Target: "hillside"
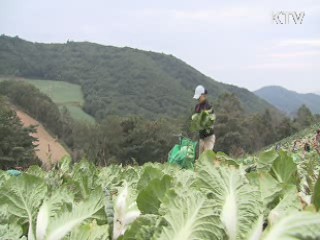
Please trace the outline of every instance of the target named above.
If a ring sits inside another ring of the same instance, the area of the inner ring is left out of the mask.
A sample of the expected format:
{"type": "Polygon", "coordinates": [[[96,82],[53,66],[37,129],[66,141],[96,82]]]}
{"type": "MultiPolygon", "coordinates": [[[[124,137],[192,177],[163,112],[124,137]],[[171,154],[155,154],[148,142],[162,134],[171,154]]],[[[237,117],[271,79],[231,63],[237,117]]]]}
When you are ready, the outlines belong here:
{"type": "Polygon", "coordinates": [[[58,106],[60,110],[64,107],[66,107],[70,113],[71,117],[76,120],[84,121],[94,123],[94,118],[83,111],[82,107],[84,104],[84,100],[82,91],[79,85],[66,82],[59,81],[43,80],[39,80],[20,78],[15,78],[10,77],[6,78],[0,78],[0,81],[5,80],[12,80],[23,81],[32,84],[42,92],[52,99],[53,102],[58,106]]]}
{"type": "Polygon", "coordinates": [[[293,116],[297,111],[300,106],[305,105],[314,113],[320,113],[320,96],[312,93],[306,94],[302,94],[292,91],[286,89],[282,87],[276,86],[268,86],[270,87],[265,87],[255,91],[256,95],[264,99],[276,107],[283,112],[287,114],[293,116]]]}
{"type": "Polygon", "coordinates": [[[317,130],[320,129],[320,122],[316,123],[311,126],[298,132],[299,133],[293,134],[293,135],[283,139],[280,141],[274,144],[275,145],[279,143],[284,148],[288,149],[288,150],[292,149],[293,146],[295,141],[297,141],[298,142],[300,147],[304,145],[303,144],[307,143],[311,145],[312,149],[315,144],[315,138],[317,130]]]}
{"type": "Polygon", "coordinates": [[[43,162],[44,166],[49,167],[50,165],[55,163],[59,161],[65,156],[69,156],[69,154],[65,149],[59,142],[58,139],[53,138],[44,127],[44,126],[24,112],[16,109],[15,112],[16,110],[17,115],[25,127],[29,127],[31,125],[36,125],[37,127],[36,128],[37,132],[33,134],[33,138],[34,136],[38,140],[36,150],[36,154],[39,159],[43,162]]]}
{"type": "Polygon", "coordinates": [[[95,44],[87,42],[68,42],[64,44],[46,44],[29,42],[16,37],[9,37],[2,35],[0,39],[0,76],[16,76],[37,79],[47,79],[63,81],[80,84],[84,95],[85,102],[84,107],[85,111],[97,119],[101,119],[108,115],[118,115],[122,116],[133,115],[140,115],[150,118],[157,118],[163,116],[178,117],[191,111],[195,103],[192,97],[195,86],[199,84],[206,86],[212,99],[216,100],[222,93],[233,93],[239,98],[244,109],[249,112],[262,112],[267,108],[274,108],[270,104],[256,96],[247,90],[215,81],[173,56],[169,55],[129,48],[120,48],[95,44]]]}

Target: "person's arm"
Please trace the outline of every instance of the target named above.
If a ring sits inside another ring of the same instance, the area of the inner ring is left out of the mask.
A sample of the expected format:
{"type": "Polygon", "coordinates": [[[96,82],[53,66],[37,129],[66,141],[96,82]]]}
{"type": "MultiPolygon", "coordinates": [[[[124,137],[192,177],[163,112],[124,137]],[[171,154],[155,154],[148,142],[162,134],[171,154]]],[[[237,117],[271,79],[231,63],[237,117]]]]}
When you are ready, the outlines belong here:
{"type": "MultiPolygon", "coordinates": [[[[211,116],[214,120],[216,117],[213,107],[209,104],[208,106],[208,110],[207,110],[211,115],[211,116]]],[[[211,128],[213,129],[214,127],[214,123],[211,128]]]]}
{"type": "Polygon", "coordinates": [[[319,144],[319,137],[320,139],[319,135],[316,135],[315,140],[315,145],[318,146],[319,144]]]}
{"type": "Polygon", "coordinates": [[[194,109],[194,112],[191,117],[192,120],[197,116],[198,112],[198,104],[197,104],[194,109]]]}

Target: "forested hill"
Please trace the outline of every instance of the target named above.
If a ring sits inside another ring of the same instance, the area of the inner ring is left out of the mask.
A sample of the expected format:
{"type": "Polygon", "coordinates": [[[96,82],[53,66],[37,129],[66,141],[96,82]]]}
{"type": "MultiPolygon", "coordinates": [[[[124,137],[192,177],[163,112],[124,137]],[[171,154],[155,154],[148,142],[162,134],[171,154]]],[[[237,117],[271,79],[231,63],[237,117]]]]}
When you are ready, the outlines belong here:
{"type": "Polygon", "coordinates": [[[292,91],[291,91],[279,86],[268,86],[255,91],[256,95],[264,99],[275,106],[280,110],[285,113],[291,116],[294,116],[302,105],[306,105],[310,109],[313,114],[320,114],[320,96],[316,94],[308,93],[310,94],[302,94],[292,91]]]}
{"type": "Polygon", "coordinates": [[[234,94],[239,98],[244,109],[249,112],[262,112],[267,108],[273,108],[273,106],[247,90],[215,81],[201,73],[184,62],[171,55],[139,50],[126,47],[120,48],[109,46],[105,46],[87,42],[68,42],[64,44],[46,44],[29,42],[16,37],[10,37],[4,35],[0,36],[0,75],[42,79],[61,80],[80,84],[84,93],[85,101],[85,111],[98,119],[102,119],[107,115],[141,115],[148,118],[156,118],[162,116],[178,117],[192,109],[195,103],[192,98],[195,85],[202,84],[207,87],[213,101],[225,92],[234,94]]]}

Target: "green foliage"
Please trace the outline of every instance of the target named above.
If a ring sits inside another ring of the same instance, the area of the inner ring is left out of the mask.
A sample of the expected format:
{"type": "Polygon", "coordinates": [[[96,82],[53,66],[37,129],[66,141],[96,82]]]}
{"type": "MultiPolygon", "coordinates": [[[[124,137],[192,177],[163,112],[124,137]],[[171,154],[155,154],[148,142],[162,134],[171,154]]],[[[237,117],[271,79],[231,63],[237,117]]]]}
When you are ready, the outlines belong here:
{"type": "Polygon", "coordinates": [[[18,177],[10,176],[0,170],[0,232],[5,239],[14,238],[24,238],[40,240],[47,239],[60,239],[71,240],[80,239],[130,239],[162,239],[166,240],[207,239],[247,239],[254,240],[277,239],[316,239],[320,233],[319,214],[311,203],[302,203],[297,193],[303,179],[292,180],[290,174],[300,168],[299,163],[295,163],[290,153],[284,152],[269,151],[248,162],[232,158],[224,154],[207,151],[199,159],[194,172],[189,170],[182,170],[167,164],[149,163],[142,166],[124,167],[114,165],[106,167],[96,167],[91,163],[84,161],[70,165],[70,159],[64,158],[60,165],[48,172],[43,171],[38,167],[32,167],[25,173],[18,177]],[[252,168],[259,163],[266,165],[262,168],[252,168]],[[289,169],[278,161],[289,163],[289,169]],[[251,167],[251,172],[247,172],[248,167],[251,167]],[[104,194],[102,189],[106,189],[104,194]]]}
{"type": "Polygon", "coordinates": [[[251,172],[247,174],[247,176],[250,182],[251,183],[257,186],[260,190],[264,208],[264,216],[267,217],[269,216],[271,210],[276,207],[280,200],[280,199],[283,195],[283,188],[280,183],[279,183],[272,177],[270,173],[261,171],[257,172],[251,172]]]}
{"type": "Polygon", "coordinates": [[[314,214],[306,212],[302,212],[300,213],[296,213],[286,216],[279,221],[274,227],[267,229],[266,234],[261,238],[265,240],[284,239],[316,239],[319,237],[319,233],[320,215],[318,214],[314,214]]]}
{"type": "Polygon", "coordinates": [[[296,137],[295,134],[300,131],[314,124],[315,120],[310,111],[304,107],[302,107],[299,115],[293,120],[280,115],[272,109],[266,109],[263,113],[248,115],[241,107],[239,100],[236,96],[227,94],[220,96],[215,107],[215,111],[217,114],[217,119],[215,125],[215,132],[218,140],[214,150],[226,152],[227,153],[237,157],[241,157],[246,153],[253,153],[258,151],[265,147],[289,136],[296,137]]]}
{"type": "MultiPolygon", "coordinates": [[[[101,193],[93,191],[92,192],[89,197],[83,201],[77,203],[73,203],[70,211],[63,211],[60,215],[50,219],[50,215],[48,207],[45,206],[40,209],[37,220],[41,222],[37,227],[37,232],[42,232],[45,234],[39,234],[36,239],[43,240],[45,239],[50,240],[63,239],[70,231],[82,223],[87,219],[92,218],[94,214],[98,212],[103,206],[101,193]],[[44,221],[48,223],[46,227],[43,222],[44,221]],[[48,217],[48,219],[44,219],[43,215],[48,217]],[[48,211],[45,213],[41,212],[43,211],[48,211]]],[[[90,233],[90,229],[86,231],[86,234],[90,233]]],[[[46,202],[43,203],[46,204],[46,202]]]]}
{"type": "Polygon", "coordinates": [[[58,104],[68,103],[72,103],[79,104],[80,106],[84,104],[84,99],[82,93],[81,87],[79,85],[66,82],[62,81],[38,80],[30,79],[19,79],[21,80],[31,84],[38,88],[41,92],[45,94],[52,99],[52,101],[58,104]]]}
{"type": "Polygon", "coordinates": [[[273,208],[269,214],[268,219],[268,221],[270,225],[274,225],[276,223],[289,212],[297,212],[302,210],[302,206],[300,200],[298,196],[297,190],[295,185],[288,186],[282,189],[283,191],[281,198],[279,199],[279,203],[273,208]]]}
{"type": "Polygon", "coordinates": [[[5,100],[0,97],[0,168],[4,169],[7,168],[11,168],[17,166],[27,166],[35,162],[35,158],[36,160],[34,149],[37,146],[33,143],[37,140],[29,134],[36,132],[34,126],[27,127],[23,127],[23,126],[16,114],[9,106],[5,100]]]}
{"type": "Polygon", "coordinates": [[[0,225],[0,236],[4,236],[8,239],[22,239],[19,237],[21,237],[23,233],[22,229],[19,225],[15,224],[2,224],[4,225],[0,225]]]}
{"type": "MultiPolygon", "coordinates": [[[[0,95],[8,96],[7,97],[11,103],[20,108],[24,111],[43,124],[51,134],[53,134],[68,146],[68,147],[73,148],[74,144],[74,134],[73,134],[75,123],[66,107],[62,107],[61,112],[57,105],[46,95],[42,93],[34,86],[23,81],[2,81],[0,84],[0,95]]],[[[35,131],[33,127],[31,131],[35,131]]]]}
{"type": "Polygon", "coordinates": [[[74,120],[79,121],[84,121],[90,123],[94,123],[95,121],[95,119],[91,116],[84,112],[82,108],[77,105],[71,104],[63,104],[62,108],[61,105],[59,108],[61,112],[63,108],[66,107],[66,108],[70,114],[70,115],[74,120]]]}
{"type": "Polygon", "coordinates": [[[192,116],[191,129],[191,131],[195,131],[194,132],[202,130],[210,130],[213,126],[215,122],[215,115],[208,111],[202,111],[201,113],[197,113],[192,116]]]}
{"type": "Polygon", "coordinates": [[[318,212],[320,208],[320,175],[319,173],[317,181],[314,187],[314,191],[312,201],[315,206],[318,212]]]}
{"type": "Polygon", "coordinates": [[[271,173],[278,182],[285,185],[290,184],[296,184],[298,179],[297,172],[297,167],[295,163],[293,161],[293,157],[289,156],[287,152],[282,151],[280,152],[279,152],[278,156],[272,164],[271,173]]]}
{"type": "Polygon", "coordinates": [[[309,109],[304,105],[303,105],[298,109],[297,114],[295,121],[298,126],[300,130],[301,129],[308,127],[316,122],[313,115],[309,109]]]}
{"type": "Polygon", "coordinates": [[[47,95],[43,94],[35,87],[29,84],[24,82],[10,81],[4,81],[0,83],[0,94],[8,97],[11,102],[21,108],[28,113],[33,117],[44,124],[50,131],[59,136],[63,135],[62,134],[62,124],[60,112],[57,106],[53,102],[47,95]]]}
{"type": "Polygon", "coordinates": [[[142,213],[147,214],[159,214],[159,209],[162,202],[166,194],[172,186],[172,179],[173,178],[168,175],[164,175],[161,179],[157,178],[152,180],[139,194],[137,198],[137,203],[139,208],[142,213]]]}
{"type": "MultiPolygon", "coordinates": [[[[39,80],[25,79],[20,79],[18,80],[22,80],[35,86],[43,93],[50,97],[54,103],[58,106],[60,110],[66,107],[70,113],[71,117],[75,120],[82,121],[87,121],[90,123],[95,123],[94,118],[83,111],[82,107],[84,106],[84,99],[82,91],[81,86],[77,84],[74,84],[62,81],[39,80]]],[[[10,80],[10,78],[7,79],[10,80]]]]}
{"type": "MultiPolygon", "coordinates": [[[[46,126],[72,149],[74,159],[78,160],[85,156],[96,164],[103,165],[119,162],[126,164],[137,163],[141,165],[148,161],[155,162],[165,162],[169,151],[177,142],[174,135],[178,133],[188,133],[188,129],[196,130],[210,126],[216,121],[204,112],[196,117],[199,121],[195,120],[184,126],[179,120],[166,119],[148,120],[137,117],[124,118],[120,117],[109,117],[95,125],[83,122],[78,123],[73,120],[67,108],[63,107],[60,112],[51,99],[41,93],[35,88],[23,82],[5,81],[0,83],[2,93],[7,95],[14,103],[23,108],[46,126]]],[[[236,156],[241,156],[246,152],[254,152],[267,145],[288,133],[286,126],[278,125],[277,120],[278,114],[273,114],[268,110],[261,115],[250,116],[241,107],[240,101],[235,95],[225,94],[218,99],[216,111],[218,112],[215,130],[218,140],[215,149],[236,156]],[[284,129],[284,134],[277,135],[278,126],[284,129]]]]}
{"type": "Polygon", "coordinates": [[[268,150],[261,153],[260,154],[258,160],[257,158],[258,167],[261,168],[267,168],[272,165],[274,161],[278,158],[278,155],[276,151],[272,150],[268,150]]]}
{"type": "Polygon", "coordinates": [[[85,240],[109,240],[108,230],[109,226],[107,225],[105,225],[99,226],[95,220],[93,220],[93,221],[86,224],[81,225],[81,226],[71,233],[70,237],[64,238],[67,240],[80,240],[78,239],[85,240]]]}
{"type": "Polygon", "coordinates": [[[219,97],[215,107],[215,111],[217,115],[215,126],[215,133],[217,137],[217,142],[215,148],[216,151],[221,151],[237,157],[241,157],[246,153],[252,153],[258,151],[263,147],[266,146],[291,134],[296,130],[292,128],[292,120],[284,118],[275,111],[271,109],[268,109],[261,113],[250,115],[244,110],[238,98],[233,94],[224,94],[219,97]]]}
{"type": "Polygon", "coordinates": [[[175,122],[164,119],[161,119],[153,121],[134,117],[128,118],[110,117],[96,125],[93,125],[77,123],[74,128],[73,133],[73,140],[76,147],[81,149],[86,153],[86,157],[98,165],[108,165],[112,163],[133,164],[137,164],[141,165],[147,162],[165,162],[167,159],[168,153],[177,140],[174,136],[174,133],[178,133],[179,129],[175,122]]]}
{"type": "Polygon", "coordinates": [[[71,42],[64,44],[48,44],[32,43],[15,37],[0,36],[0,75],[14,76],[37,79],[65,81],[80,84],[84,95],[85,103],[84,107],[85,111],[98,120],[103,120],[106,116],[115,115],[123,116],[138,115],[150,119],[157,119],[161,117],[179,117],[190,109],[193,104],[192,96],[194,88],[200,84],[204,84],[215,101],[222,94],[226,92],[235,94],[240,100],[242,105],[247,112],[259,112],[272,106],[247,90],[217,82],[205,76],[184,62],[172,56],[168,55],[129,48],[119,48],[86,42],[81,43],[71,42]]]}
{"type": "MultiPolygon", "coordinates": [[[[101,138],[98,133],[90,134],[84,134],[90,127],[72,122],[69,115],[81,117],[79,90],[79,84],[84,95],[84,110],[98,121],[99,125],[91,128],[101,132],[100,122],[105,125],[106,118],[137,116],[152,120],[170,117],[169,124],[162,124],[161,129],[164,126],[174,134],[183,132],[195,141],[196,135],[190,131],[190,125],[188,113],[192,110],[195,103],[192,99],[193,89],[199,84],[205,85],[214,104],[214,108],[217,115],[215,130],[218,141],[214,149],[236,156],[243,156],[244,152],[252,153],[297,131],[300,125],[292,123],[290,119],[283,119],[282,115],[270,105],[247,90],[216,82],[200,73],[180,60],[168,55],[127,48],[106,47],[90,43],[44,44],[32,43],[16,38],[0,36],[0,74],[4,76],[14,76],[44,80],[30,80],[54,99],[58,98],[69,103],[67,109],[59,108],[63,112],[60,119],[57,114],[58,109],[51,108],[51,104],[45,104],[51,115],[49,120],[42,109],[38,120],[42,121],[52,132],[61,137],[70,148],[74,150],[74,158],[79,159],[87,152],[88,158],[105,165],[113,162],[132,163],[136,161],[141,164],[147,161],[165,162],[165,156],[175,143],[171,139],[166,143],[173,143],[168,148],[165,143],[169,137],[163,140],[159,129],[153,128],[157,137],[150,135],[151,126],[140,128],[143,124],[126,123],[129,130],[124,141],[122,135],[111,134],[115,140],[103,138],[101,143],[93,140],[93,144],[86,142],[86,136],[101,138]],[[65,82],[77,84],[77,87],[67,84],[71,90],[69,95],[58,87],[66,85],[65,82]],[[126,150],[120,158],[117,153],[126,145],[126,150]],[[56,90],[54,96],[51,92],[50,86],[56,90]],[[130,125],[134,125],[135,131],[130,131],[130,125]],[[24,56],[24,62],[17,56],[24,56]],[[77,98],[80,104],[73,104],[77,98]],[[173,124],[172,118],[179,120],[173,124]],[[48,79],[60,81],[55,83],[48,79]],[[121,145],[115,143],[126,142],[121,145]],[[145,154],[141,155],[142,148],[145,154]]],[[[42,106],[42,104],[32,104],[32,106],[42,106]]],[[[41,102],[47,103],[42,97],[41,102]]],[[[114,131],[119,132],[117,126],[114,131]]]]}
{"type": "Polygon", "coordinates": [[[195,239],[222,239],[224,233],[219,220],[219,216],[214,210],[214,204],[203,196],[196,192],[192,191],[186,195],[176,199],[172,202],[168,212],[164,217],[167,223],[158,239],[167,240],[171,239],[174,240],[180,240],[184,239],[188,240],[195,239]]]}
{"type": "Polygon", "coordinates": [[[262,208],[260,207],[261,201],[261,197],[258,189],[254,186],[247,183],[245,177],[241,176],[237,170],[223,167],[215,168],[213,165],[213,159],[209,158],[204,159],[200,159],[200,163],[198,167],[199,175],[198,180],[195,185],[206,194],[209,198],[214,200],[216,211],[218,211],[222,223],[223,223],[228,239],[244,239],[249,232],[257,218],[262,214],[262,208]]]}
{"type": "Polygon", "coordinates": [[[28,239],[35,239],[34,232],[34,220],[36,211],[40,206],[41,202],[44,198],[47,190],[45,183],[39,178],[34,176],[24,175],[20,176],[22,177],[14,177],[9,179],[6,183],[1,189],[0,202],[7,205],[7,211],[12,215],[19,218],[20,224],[27,222],[28,224],[29,222],[28,239]]]}
{"type": "Polygon", "coordinates": [[[155,215],[143,215],[133,222],[130,228],[126,231],[125,236],[120,239],[124,240],[128,240],[147,239],[151,239],[154,237],[155,233],[157,230],[157,221],[159,220],[159,216],[155,215]]]}

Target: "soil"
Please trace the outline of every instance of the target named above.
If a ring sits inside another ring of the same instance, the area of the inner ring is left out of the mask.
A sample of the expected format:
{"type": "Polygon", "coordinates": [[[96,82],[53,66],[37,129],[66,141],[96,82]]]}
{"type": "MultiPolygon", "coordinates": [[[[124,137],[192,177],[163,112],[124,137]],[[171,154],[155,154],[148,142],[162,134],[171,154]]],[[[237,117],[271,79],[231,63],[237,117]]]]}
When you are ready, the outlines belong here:
{"type": "Polygon", "coordinates": [[[17,115],[20,119],[25,127],[27,127],[31,125],[37,125],[36,130],[37,128],[37,132],[31,135],[39,140],[38,141],[34,143],[38,145],[36,149],[36,154],[41,161],[42,161],[44,165],[48,166],[48,167],[58,162],[65,156],[69,156],[69,153],[67,151],[61,144],[58,140],[49,134],[43,126],[43,125],[33,118],[27,114],[20,110],[15,109],[17,115]]]}

